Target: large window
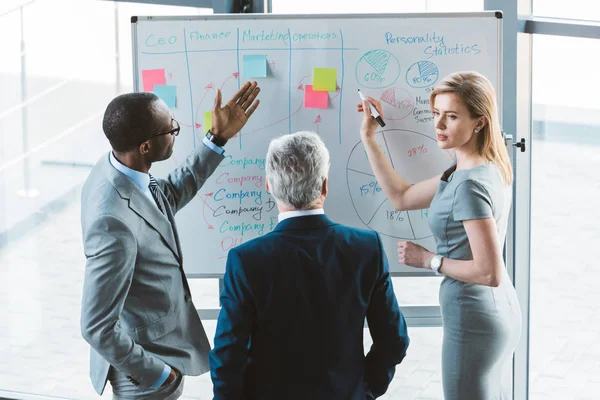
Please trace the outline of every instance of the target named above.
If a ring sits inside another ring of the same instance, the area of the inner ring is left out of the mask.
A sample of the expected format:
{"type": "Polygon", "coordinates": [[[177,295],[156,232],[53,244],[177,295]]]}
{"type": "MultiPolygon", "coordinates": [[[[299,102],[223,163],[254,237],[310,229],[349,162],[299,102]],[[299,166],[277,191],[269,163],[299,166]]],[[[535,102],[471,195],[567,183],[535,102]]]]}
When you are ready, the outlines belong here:
{"type": "Polygon", "coordinates": [[[559,0],[533,0],[533,14],[540,17],[562,18],[588,20],[600,20],[600,3],[592,0],[574,0],[567,2],[559,0]]]}
{"type": "Polygon", "coordinates": [[[290,1],[284,0],[272,0],[273,13],[309,13],[313,14],[322,13],[400,13],[423,12],[447,12],[470,11],[481,11],[484,7],[484,0],[458,0],[454,1],[440,0],[391,1],[387,0],[373,0],[366,2],[355,1],[351,3],[344,0],[330,0],[326,1],[318,0],[290,1]]]}
{"type": "MultiPolygon", "coordinates": [[[[80,335],[79,321],[84,263],[79,217],[79,190],[91,167],[109,147],[101,129],[101,117],[107,104],[117,93],[132,90],[130,15],[159,15],[212,13],[212,11],[185,7],[152,6],[140,4],[120,4],[117,8],[113,2],[89,0],[4,1],[0,2],[0,120],[0,317],[0,397],[23,398],[24,393],[81,400],[97,398],[89,380],[89,348],[80,335]],[[21,30],[25,46],[25,59],[21,58],[21,30]]],[[[201,304],[208,297],[198,296],[201,300],[199,306],[214,307],[218,305],[218,283],[214,281],[208,283],[201,293],[210,295],[211,300],[201,304]]],[[[109,389],[104,398],[111,398],[109,389]]]]}
{"type": "Polygon", "coordinates": [[[600,313],[595,305],[600,298],[597,283],[600,279],[600,270],[594,256],[600,234],[600,211],[597,206],[600,202],[600,186],[597,175],[600,168],[600,100],[595,93],[600,86],[596,76],[577,72],[595,63],[600,47],[600,40],[533,35],[533,89],[532,198],[531,237],[531,304],[530,399],[537,400],[551,398],[588,399],[597,398],[600,384],[600,313]]]}

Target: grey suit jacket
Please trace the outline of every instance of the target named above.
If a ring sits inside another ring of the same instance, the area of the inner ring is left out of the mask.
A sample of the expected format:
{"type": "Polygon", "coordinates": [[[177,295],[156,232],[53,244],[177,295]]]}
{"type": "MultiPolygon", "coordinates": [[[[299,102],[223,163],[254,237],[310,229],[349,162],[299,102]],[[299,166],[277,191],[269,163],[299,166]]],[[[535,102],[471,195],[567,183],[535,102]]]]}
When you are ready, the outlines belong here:
{"type": "Polygon", "coordinates": [[[157,207],[131,180],[111,165],[107,153],[93,168],[83,188],[81,214],[84,248],[86,261],[81,318],[82,335],[91,346],[90,374],[94,387],[99,394],[103,393],[110,365],[142,387],[150,387],[160,377],[166,363],[187,375],[199,375],[209,370],[208,357],[210,346],[203,327],[191,298],[189,287],[184,274],[181,250],[173,216],[191,200],[224,157],[200,144],[181,166],[170,174],[166,180],[157,179],[167,209],[165,217],[157,207]]]}

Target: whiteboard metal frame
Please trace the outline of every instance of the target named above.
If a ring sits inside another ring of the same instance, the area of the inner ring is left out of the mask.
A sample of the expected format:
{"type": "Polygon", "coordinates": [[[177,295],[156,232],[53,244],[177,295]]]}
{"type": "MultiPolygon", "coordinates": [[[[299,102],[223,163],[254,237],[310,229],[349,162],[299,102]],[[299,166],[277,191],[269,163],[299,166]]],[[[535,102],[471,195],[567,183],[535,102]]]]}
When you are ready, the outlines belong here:
{"type": "Polygon", "coordinates": [[[380,18],[384,19],[395,18],[405,19],[420,18],[438,18],[493,17],[497,19],[502,19],[502,12],[497,10],[489,10],[487,11],[465,12],[452,12],[444,13],[440,12],[424,13],[392,13],[388,14],[374,13],[370,13],[356,14],[352,13],[342,14],[222,14],[204,15],[182,16],[132,16],[132,23],[144,21],[187,21],[210,20],[259,20],[270,19],[274,20],[291,19],[337,19],[380,18]]]}
{"type": "Polygon", "coordinates": [[[504,56],[503,70],[504,110],[502,125],[503,129],[510,137],[508,144],[514,174],[513,193],[513,201],[507,234],[506,248],[507,268],[517,293],[522,313],[522,330],[521,337],[513,358],[513,399],[524,400],[529,398],[529,379],[530,273],[531,161],[531,39],[518,34],[520,22],[518,14],[531,14],[532,8],[531,0],[484,0],[484,8],[489,9],[501,9],[506,17],[503,24],[504,56]],[[515,145],[522,137],[526,138],[526,151],[522,152],[515,145]]]}
{"type": "MultiPolygon", "coordinates": [[[[441,314],[440,307],[436,305],[401,305],[401,309],[408,326],[415,327],[415,326],[422,327],[441,327],[441,314]]],[[[197,309],[199,316],[202,320],[217,320],[220,310],[219,308],[210,308],[208,309],[197,309]]],[[[366,321],[365,323],[365,329],[367,326],[366,321]]]]}

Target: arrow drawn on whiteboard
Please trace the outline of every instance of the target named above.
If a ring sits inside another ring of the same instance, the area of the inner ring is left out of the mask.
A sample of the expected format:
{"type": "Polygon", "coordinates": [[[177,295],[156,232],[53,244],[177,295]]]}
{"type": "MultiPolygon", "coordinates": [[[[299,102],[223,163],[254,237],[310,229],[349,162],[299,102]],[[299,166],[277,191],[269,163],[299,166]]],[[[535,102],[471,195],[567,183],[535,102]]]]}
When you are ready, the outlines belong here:
{"type": "Polygon", "coordinates": [[[314,122],[314,123],[316,127],[316,132],[319,133],[319,125],[321,122],[321,118],[320,113],[316,118],[314,122]]]}
{"type": "Polygon", "coordinates": [[[239,75],[239,72],[235,72],[225,80],[222,84],[219,89],[222,90],[226,82],[233,78],[235,78],[237,79],[239,75]]]}
{"type": "MultiPolygon", "coordinates": [[[[208,92],[215,89],[215,86],[212,82],[204,87],[205,90],[197,106],[195,114],[195,121],[198,121],[199,113],[200,108],[204,101],[208,92]]],[[[293,113],[287,117],[284,118],[266,126],[244,133],[245,134],[251,133],[262,130],[284,121],[291,117],[299,112],[302,107],[302,102],[298,109],[293,113]]],[[[239,78],[239,72],[234,72],[222,83],[219,89],[222,89],[227,82],[233,78],[239,78]]],[[[310,75],[305,75],[307,76],[302,77],[299,83],[298,89],[304,90],[304,86],[302,82],[310,75]]],[[[202,127],[202,123],[195,122],[195,127],[194,132],[202,127]]],[[[192,128],[192,125],[187,124],[180,122],[180,125],[185,127],[192,128]]],[[[336,89],[337,95],[329,99],[335,99],[339,94],[339,85],[336,89]]]]}
{"type": "MultiPolygon", "coordinates": [[[[214,85],[215,84],[211,83],[204,87],[205,91],[199,103],[198,103],[195,115],[195,121],[198,121],[198,116],[200,107],[202,104],[206,96],[210,90],[214,90],[214,85]]],[[[196,129],[199,129],[202,125],[198,123],[195,124],[196,129]]]]}
{"type": "MultiPolygon", "coordinates": [[[[206,96],[210,90],[215,90],[215,86],[212,82],[204,87],[205,91],[197,106],[195,114],[195,120],[198,121],[199,112],[200,108],[204,101],[206,96]]],[[[238,78],[240,72],[234,72],[222,83],[219,89],[221,90],[224,86],[226,82],[233,78],[238,78]]],[[[197,122],[195,124],[195,128],[198,129],[203,125],[197,122]]],[[[181,124],[182,126],[191,127],[191,125],[181,124]]]]}
{"type": "MultiPolygon", "coordinates": [[[[201,194],[198,194],[198,197],[202,200],[203,204],[202,212],[203,218],[205,222],[210,230],[214,229],[213,225],[210,224],[207,220],[205,214],[205,208],[207,207],[214,212],[214,209],[211,208],[201,194]]],[[[206,196],[207,198],[213,195],[213,192],[203,195],[206,196]]]]}
{"type": "MultiPolygon", "coordinates": [[[[301,101],[300,105],[296,111],[288,116],[284,118],[265,126],[251,131],[245,132],[244,131],[244,135],[246,135],[265,129],[282,122],[290,118],[301,110],[303,103],[301,101]]],[[[239,134],[239,133],[234,136],[235,139],[239,134]]]]}
{"type": "MultiPolygon", "coordinates": [[[[180,122],[180,125],[185,127],[192,128],[192,126],[184,123],[180,122]]],[[[199,127],[197,123],[196,125],[197,129],[199,127]]],[[[180,121],[177,119],[176,117],[177,121],[180,121]]]]}
{"type": "MultiPolygon", "coordinates": [[[[176,113],[172,113],[173,117],[174,118],[178,121],[181,126],[189,128],[192,128],[192,125],[186,124],[180,121],[180,119],[174,114],[176,113]]],[[[199,124],[196,124],[196,127],[198,127],[197,125],[199,124]]]]}
{"type": "Polygon", "coordinates": [[[309,75],[302,77],[297,88],[298,89],[300,90],[304,90],[303,80],[309,77],[309,75]]]}
{"type": "MultiPolygon", "coordinates": [[[[211,83],[204,87],[205,90],[203,95],[196,109],[195,116],[195,120],[198,121],[198,116],[200,107],[202,104],[206,96],[210,90],[214,90],[214,85],[211,83]]],[[[185,127],[192,128],[192,125],[186,124],[178,120],[180,124],[180,125],[185,127]]],[[[203,125],[197,122],[195,124],[195,128],[198,129],[203,125]]]]}
{"type": "Polygon", "coordinates": [[[337,94],[335,96],[331,97],[330,96],[330,100],[332,100],[336,98],[340,95],[340,87],[336,85],[336,90],[337,94]]]}

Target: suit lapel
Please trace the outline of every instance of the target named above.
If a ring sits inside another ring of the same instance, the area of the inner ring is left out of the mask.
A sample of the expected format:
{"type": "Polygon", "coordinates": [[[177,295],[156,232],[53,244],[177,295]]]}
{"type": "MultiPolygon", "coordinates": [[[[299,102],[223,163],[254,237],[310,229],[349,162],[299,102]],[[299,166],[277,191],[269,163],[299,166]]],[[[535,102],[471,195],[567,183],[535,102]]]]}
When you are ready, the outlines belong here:
{"type": "MultiPolygon", "coordinates": [[[[170,226],[171,226],[177,251],[176,256],[178,256],[179,262],[183,265],[181,246],[177,230],[174,219],[174,215],[172,214],[169,206],[167,205],[167,211],[169,216],[170,226]]],[[[168,202],[165,202],[165,204],[168,204],[168,202]]]]}
{"type": "Polygon", "coordinates": [[[180,260],[178,248],[171,224],[165,215],[161,213],[155,204],[126,176],[120,172],[110,164],[108,154],[104,159],[104,163],[103,167],[106,172],[107,178],[115,188],[123,199],[127,199],[129,208],[137,214],[159,233],[178,260],[180,260]]]}
{"type": "Polygon", "coordinates": [[[179,259],[179,254],[172,227],[168,219],[159,210],[156,205],[152,204],[150,199],[139,190],[131,193],[131,196],[129,200],[129,208],[135,212],[157,231],[165,241],[175,256],[179,259]]]}

